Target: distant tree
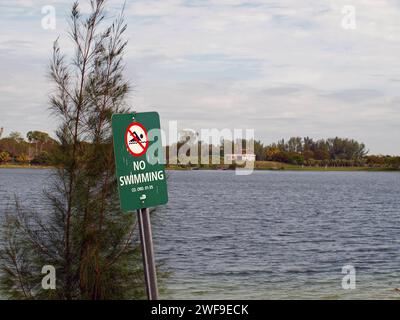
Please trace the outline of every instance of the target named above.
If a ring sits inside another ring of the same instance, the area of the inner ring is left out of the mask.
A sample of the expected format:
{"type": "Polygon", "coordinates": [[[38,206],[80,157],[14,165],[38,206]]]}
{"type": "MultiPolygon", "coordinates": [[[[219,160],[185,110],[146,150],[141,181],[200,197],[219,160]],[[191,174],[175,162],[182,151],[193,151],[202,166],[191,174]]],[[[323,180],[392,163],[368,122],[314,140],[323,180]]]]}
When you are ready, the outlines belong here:
{"type": "Polygon", "coordinates": [[[302,153],[305,160],[314,159],[315,156],[313,151],[309,150],[304,150],[303,153],[302,153]]]}
{"type": "Polygon", "coordinates": [[[28,154],[28,148],[29,146],[27,142],[23,140],[21,136],[17,134],[14,134],[10,136],[5,138],[0,139],[0,150],[3,151],[7,151],[13,159],[14,158],[15,158],[22,154],[28,154]]]}
{"type": "Polygon", "coordinates": [[[400,157],[391,157],[390,161],[389,159],[389,164],[392,169],[400,170],[400,157]]]}
{"type": "Polygon", "coordinates": [[[39,154],[38,153],[43,151],[42,149],[44,144],[50,140],[50,138],[48,134],[44,132],[38,131],[29,131],[27,134],[27,140],[31,143],[35,144],[35,155],[39,154]],[[38,148],[39,145],[39,150],[38,148]]]}
{"type": "Polygon", "coordinates": [[[296,164],[302,164],[311,165],[311,163],[319,165],[323,163],[328,164],[332,164],[332,166],[347,166],[351,163],[364,163],[362,160],[368,153],[364,144],[351,139],[335,138],[315,140],[308,137],[303,138],[297,137],[291,137],[287,142],[283,139],[266,147],[265,152],[267,160],[279,161],[296,164]],[[330,161],[332,160],[343,160],[354,161],[350,162],[330,161]],[[311,161],[309,160],[317,160],[317,162],[311,161]]]}
{"type": "Polygon", "coordinates": [[[0,140],[2,136],[2,135],[4,131],[4,129],[2,126],[0,129],[0,140]]]}
{"type": "Polygon", "coordinates": [[[2,151],[1,153],[0,151],[0,163],[6,163],[10,161],[11,159],[11,158],[10,154],[6,151],[2,151]]]}
{"type": "Polygon", "coordinates": [[[24,140],[24,139],[21,134],[20,132],[12,132],[9,134],[9,138],[13,140],[18,143],[22,143],[24,140]]]}
{"type": "Polygon", "coordinates": [[[314,146],[314,142],[312,138],[306,137],[304,137],[303,140],[303,150],[306,151],[312,151],[314,146]]]}
{"type": "Polygon", "coordinates": [[[262,142],[258,140],[255,140],[254,143],[254,153],[256,156],[256,160],[258,161],[262,161],[266,159],[265,150],[265,148],[262,142]]]}
{"type": "Polygon", "coordinates": [[[331,160],[332,159],[342,159],[353,160],[360,159],[365,156],[367,152],[364,144],[351,139],[342,139],[337,137],[335,138],[327,139],[326,143],[327,143],[329,150],[331,160]]]}
{"type": "Polygon", "coordinates": [[[52,163],[52,159],[49,153],[45,151],[42,151],[34,157],[31,161],[32,164],[39,165],[49,165],[52,163]]]}
{"type": "Polygon", "coordinates": [[[289,139],[287,143],[287,147],[286,150],[290,152],[294,152],[301,153],[303,150],[303,145],[302,138],[298,137],[293,137],[289,139]]]}
{"type": "Polygon", "coordinates": [[[23,153],[21,154],[20,155],[16,157],[16,161],[20,163],[28,163],[29,161],[29,156],[26,154],[23,153]]]}
{"type": "Polygon", "coordinates": [[[272,145],[266,147],[265,150],[265,154],[266,160],[273,161],[277,161],[276,158],[276,157],[281,151],[277,146],[276,144],[272,144],[272,145]]]}

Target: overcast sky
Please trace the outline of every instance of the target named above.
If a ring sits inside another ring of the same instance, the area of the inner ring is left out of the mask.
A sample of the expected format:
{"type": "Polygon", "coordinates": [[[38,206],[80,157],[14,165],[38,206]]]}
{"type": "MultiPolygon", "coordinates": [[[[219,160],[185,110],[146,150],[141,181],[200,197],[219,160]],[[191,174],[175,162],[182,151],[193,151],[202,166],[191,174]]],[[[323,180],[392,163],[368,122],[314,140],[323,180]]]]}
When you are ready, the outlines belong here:
{"type": "MultiPolygon", "coordinates": [[[[128,100],[137,111],[159,111],[165,126],[168,120],[178,120],[179,128],[254,128],[256,137],[267,143],[292,136],[305,136],[324,138],[336,136],[353,138],[365,142],[372,153],[400,154],[400,0],[327,0],[247,0],[158,0],[127,1],[127,14],[129,46],[126,53],[127,76],[135,87],[128,100]],[[356,11],[356,28],[343,27],[343,5],[353,5],[356,11]]],[[[57,125],[48,110],[49,81],[46,76],[53,41],[60,35],[63,47],[67,46],[66,17],[72,1],[30,0],[0,0],[0,126],[5,127],[5,134],[15,131],[41,130],[53,133],[57,125]],[[42,29],[42,7],[47,5],[55,6],[57,21],[56,30],[42,29]]],[[[110,0],[110,17],[124,4],[122,0],[110,0]]]]}

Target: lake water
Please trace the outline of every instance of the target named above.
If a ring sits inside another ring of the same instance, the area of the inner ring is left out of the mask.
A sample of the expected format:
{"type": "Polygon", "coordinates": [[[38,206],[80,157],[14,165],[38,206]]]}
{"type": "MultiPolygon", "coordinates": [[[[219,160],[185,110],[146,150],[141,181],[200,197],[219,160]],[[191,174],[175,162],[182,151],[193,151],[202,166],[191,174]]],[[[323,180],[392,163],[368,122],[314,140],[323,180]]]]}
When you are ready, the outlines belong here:
{"type": "MultiPolygon", "coordinates": [[[[235,176],[234,171],[169,171],[169,205],[158,208],[152,218],[156,257],[172,273],[166,284],[167,289],[161,298],[182,299],[302,299],[349,299],[368,298],[391,299],[400,298],[400,294],[393,289],[400,288],[400,174],[379,172],[255,172],[249,176],[235,176]],[[342,266],[353,265],[356,272],[356,290],[346,290],[342,289],[342,266]]],[[[46,184],[47,170],[0,169],[0,210],[16,192],[30,207],[43,208],[41,191],[46,184]]]]}

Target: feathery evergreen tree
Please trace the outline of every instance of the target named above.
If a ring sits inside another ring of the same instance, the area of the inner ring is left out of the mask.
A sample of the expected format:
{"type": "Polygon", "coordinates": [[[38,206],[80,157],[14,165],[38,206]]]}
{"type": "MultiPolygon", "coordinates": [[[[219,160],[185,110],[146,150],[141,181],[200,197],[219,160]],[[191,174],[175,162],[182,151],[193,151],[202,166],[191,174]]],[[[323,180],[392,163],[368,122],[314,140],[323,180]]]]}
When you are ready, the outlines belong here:
{"type": "Polygon", "coordinates": [[[50,69],[50,76],[55,86],[51,101],[51,110],[60,121],[57,135],[60,146],[54,157],[57,168],[52,179],[52,188],[45,192],[49,210],[46,215],[23,207],[17,202],[15,210],[7,214],[3,231],[0,261],[0,288],[4,297],[23,299],[127,299],[144,297],[144,290],[140,252],[137,246],[132,245],[132,240],[135,235],[135,217],[120,212],[118,199],[111,131],[111,114],[129,111],[124,102],[130,86],[123,76],[123,54],[127,44],[122,38],[127,26],[121,13],[110,26],[105,26],[105,0],[91,0],[91,12],[86,15],[81,13],[78,2],[73,4],[70,17],[70,35],[74,50],[74,57],[70,61],[63,55],[57,39],[54,46],[50,69]],[[40,284],[44,276],[41,272],[43,265],[53,265],[56,270],[56,290],[44,290],[40,284]]]}

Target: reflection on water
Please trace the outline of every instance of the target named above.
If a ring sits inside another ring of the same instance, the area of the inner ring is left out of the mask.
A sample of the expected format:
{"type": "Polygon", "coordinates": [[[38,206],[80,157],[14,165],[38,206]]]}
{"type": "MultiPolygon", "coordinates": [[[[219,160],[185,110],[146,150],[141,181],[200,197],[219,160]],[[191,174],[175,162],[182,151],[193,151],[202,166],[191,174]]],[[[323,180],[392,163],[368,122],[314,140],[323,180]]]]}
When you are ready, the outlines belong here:
{"type": "MultiPolygon", "coordinates": [[[[400,173],[348,172],[257,172],[249,176],[236,176],[230,171],[169,171],[169,204],[158,209],[153,217],[156,257],[172,273],[167,283],[167,291],[162,298],[224,299],[235,298],[249,299],[310,298],[400,298],[394,289],[400,287],[400,223],[399,219],[400,199],[400,173]],[[357,272],[357,290],[343,290],[341,284],[343,275],[341,271],[344,265],[353,265],[357,272]]],[[[27,204],[45,212],[41,191],[47,184],[48,170],[24,170],[0,169],[0,209],[4,209],[15,192],[27,204]]]]}

